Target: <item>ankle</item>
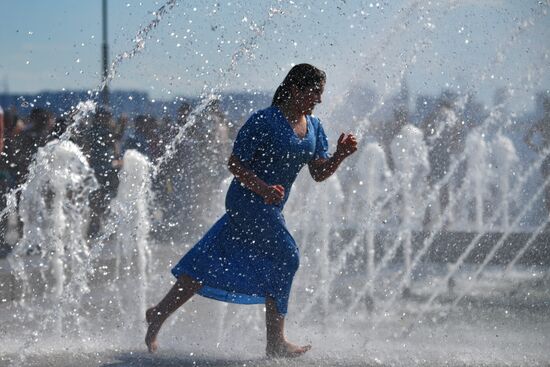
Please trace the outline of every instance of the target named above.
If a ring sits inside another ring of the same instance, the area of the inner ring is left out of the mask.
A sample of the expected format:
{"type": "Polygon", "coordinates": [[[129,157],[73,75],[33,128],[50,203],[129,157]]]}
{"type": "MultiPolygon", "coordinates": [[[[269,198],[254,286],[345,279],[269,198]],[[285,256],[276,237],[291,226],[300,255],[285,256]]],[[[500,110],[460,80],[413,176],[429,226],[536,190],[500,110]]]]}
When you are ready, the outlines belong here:
{"type": "Polygon", "coordinates": [[[282,345],[286,343],[286,338],[282,335],[277,335],[275,336],[271,336],[267,338],[267,345],[268,347],[273,346],[277,346],[282,345]]]}

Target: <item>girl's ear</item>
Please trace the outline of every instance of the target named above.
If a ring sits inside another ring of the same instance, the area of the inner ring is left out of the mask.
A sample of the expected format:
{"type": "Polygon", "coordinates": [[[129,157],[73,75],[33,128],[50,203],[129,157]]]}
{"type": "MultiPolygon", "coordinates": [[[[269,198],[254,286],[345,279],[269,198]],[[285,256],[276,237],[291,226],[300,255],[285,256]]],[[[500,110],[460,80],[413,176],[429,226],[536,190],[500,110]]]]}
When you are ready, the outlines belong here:
{"type": "Polygon", "coordinates": [[[291,85],[289,90],[291,95],[292,99],[296,99],[300,93],[301,92],[297,86],[295,85],[291,85]]]}

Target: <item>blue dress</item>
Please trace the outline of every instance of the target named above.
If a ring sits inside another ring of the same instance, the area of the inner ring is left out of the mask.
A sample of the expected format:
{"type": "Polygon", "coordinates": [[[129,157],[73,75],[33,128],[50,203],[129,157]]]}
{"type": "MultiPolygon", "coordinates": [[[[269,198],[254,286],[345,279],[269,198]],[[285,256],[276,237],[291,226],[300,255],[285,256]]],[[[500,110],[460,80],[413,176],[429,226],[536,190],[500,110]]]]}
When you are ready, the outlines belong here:
{"type": "Polygon", "coordinates": [[[302,140],[296,135],[288,121],[277,107],[273,106],[253,114],[240,130],[234,143],[233,154],[248,168],[269,185],[282,185],[286,189],[283,201],[276,205],[266,205],[263,198],[248,189],[234,178],[226,195],[226,212],[193,248],[189,250],[171,271],[176,278],[185,274],[201,282],[203,286],[198,293],[206,297],[228,302],[246,304],[265,303],[265,297],[274,298],[278,313],[286,314],[292,281],[299,264],[299,251],[293,238],[287,229],[282,211],[290,193],[292,185],[302,167],[312,160],[329,157],[327,139],[321,124],[317,117],[307,116],[307,133],[302,140]]]}

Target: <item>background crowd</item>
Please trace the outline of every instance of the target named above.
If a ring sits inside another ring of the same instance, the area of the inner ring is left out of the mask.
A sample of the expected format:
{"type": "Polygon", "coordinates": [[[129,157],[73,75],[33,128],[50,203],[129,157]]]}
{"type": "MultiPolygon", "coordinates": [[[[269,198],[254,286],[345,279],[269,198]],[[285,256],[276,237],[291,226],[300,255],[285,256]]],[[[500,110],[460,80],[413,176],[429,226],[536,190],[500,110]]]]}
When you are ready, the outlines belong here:
{"type": "MultiPolygon", "coordinates": [[[[152,209],[154,224],[153,235],[162,241],[179,240],[185,236],[191,244],[202,232],[202,225],[212,221],[223,194],[223,180],[229,176],[226,165],[235,135],[245,118],[230,118],[227,112],[230,108],[221,105],[219,100],[214,100],[198,113],[187,102],[181,102],[175,114],[158,117],[152,114],[114,115],[109,108],[99,107],[79,124],[69,138],[81,148],[101,187],[90,198],[91,213],[88,234],[91,238],[99,233],[102,219],[108,211],[110,201],[116,194],[118,186],[118,173],[124,165],[123,159],[126,149],[136,149],[158,167],[153,183],[154,205],[152,209]],[[177,135],[183,130],[182,139],[178,139],[173,154],[167,154],[177,135]]],[[[391,143],[405,125],[412,124],[422,131],[427,148],[430,168],[429,185],[433,186],[445,175],[453,157],[461,154],[464,150],[467,135],[499,108],[487,108],[472,95],[462,95],[447,91],[433,97],[418,97],[414,109],[409,108],[409,93],[405,90],[384,104],[392,109],[380,114],[368,115],[369,101],[374,103],[375,98],[361,93],[359,102],[353,102],[353,95],[348,96],[349,103],[343,105],[342,111],[334,110],[332,120],[351,120],[351,124],[359,124],[367,117],[370,121],[362,144],[375,141],[385,150],[389,168],[395,170],[391,152],[391,143]]],[[[51,108],[33,107],[28,114],[19,114],[15,108],[0,108],[0,211],[6,207],[6,194],[25,182],[33,157],[39,148],[62,135],[70,122],[66,114],[56,115],[51,108]]],[[[508,112],[506,116],[515,119],[506,133],[513,139],[521,159],[532,158],[550,145],[550,97],[544,91],[536,97],[535,112],[522,117],[508,112]]],[[[5,254],[13,244],[6,244],[4,240],[8,216],[3,214],[0,233],[1,254],[5,254]]],[[[544,179],[550,175],[550,158],[547,158],[540,171],[544,179]]],[[[448,200],[446,186],[440,190],[440,204],[444,208],[448,200]]],[[[546,191],[545,205],[550,208],[550,190],[546,191]]],[[[350,167],[357,166],[351,159],[350,167]]],[[[19,232],[23,226],[18,223],[19,232]]]]}
{"type": "MultiPolygon", "coordinates": [[[[101,223],[108,211],[110,202],[117,192],[119,171],[123,168],[124,153],[129,149],[135,149],[145,156],[154,164],[166,153],[178,133],[184,128],[184,133],[173,153],[163,160],[153,183],[153,193],[155,197],[155,206],[151,208],[155,219],[154,235],[167,239],[193,232],[205,215],[198,203],[208,203],[212,198],[208,193],[218,190],[222,175],[226,174],[223,169],[228,156],[231,142],[236,131],[234,125],[221,110],[218,101],[213,101],[199,114],[190,116],[192,105],[182,102],[174,117],[164,116],[160,118],[147,114],[141,114],[130,117],[124,114],[115,117],[109,108],[99,107],[92,113],[79,122],[68,138],[79,146],[94,171],[100,187],[90,197],[91,216],[87,236],[92,237],[99,235],[101,223]]],[[[33,157],[40,147],[60,137],[67,129],[68,121],[65,115],[57,116],[50,109],[36,107],[26,116],[20,116],[12,109],[4,109],[0,114],[1,149],[0,172],[0,211],[6,207],[6,194],[23,184],[26,180],[33,157]]],[[[8,216],[4,215],[1,222],[2,252],[6,253],[11,245],[3,241],[7,228],[8,216]]],[[[18,231],[22,231],[22,223],[18,223],[18,231]]]]}

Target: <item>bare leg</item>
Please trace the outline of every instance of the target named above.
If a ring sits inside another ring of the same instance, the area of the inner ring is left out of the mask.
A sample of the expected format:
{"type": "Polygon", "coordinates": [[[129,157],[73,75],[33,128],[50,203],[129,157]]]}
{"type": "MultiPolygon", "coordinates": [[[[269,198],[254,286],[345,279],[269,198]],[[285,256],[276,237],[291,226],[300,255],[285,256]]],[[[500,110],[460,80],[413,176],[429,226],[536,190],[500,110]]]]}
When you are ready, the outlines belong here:
{"type": "Polygon", "coordinates": [[[281,357],[288,358],[297,357],[305,353],[312,348],[310,345],[302,346],[295,345],[286,341],[284,334],[284,315],[278,313],[277,310],[275,301],[271,298],[266,298],[266,319],[267,341],[266,353],[268,357],[281,357]]]}
{"type": "Polygon", "coordinates": [[[183,275],[179,277],[174,285],[161,301],[155,306],[146,310],[146,320],[148,324],[148,328],[145,339],[149,352],[154,353],[158,348],[158,343],[156,339],[164,321],[175,311],[188,300],[202,287],[201,283],[186,275],[183,275]]]}

